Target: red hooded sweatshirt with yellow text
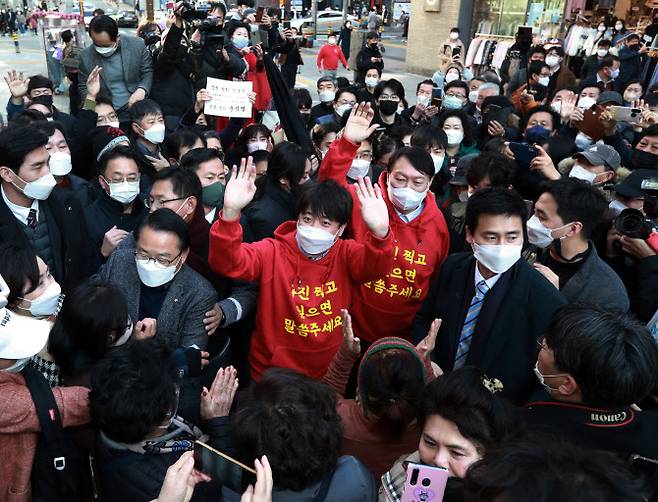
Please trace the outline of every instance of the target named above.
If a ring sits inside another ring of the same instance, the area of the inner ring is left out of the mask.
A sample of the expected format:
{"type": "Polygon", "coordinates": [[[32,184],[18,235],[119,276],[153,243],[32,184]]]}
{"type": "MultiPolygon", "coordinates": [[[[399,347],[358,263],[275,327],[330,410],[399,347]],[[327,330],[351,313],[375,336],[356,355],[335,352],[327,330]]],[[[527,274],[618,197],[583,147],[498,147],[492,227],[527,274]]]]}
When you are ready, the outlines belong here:
{"type": "Polygon", "coordinates": [[[379,239],[368,231],[360,242],[338,239],[323,258],[315,261],[308,258],[299,248],[296,241],[296,221],[285,222],[278,227],[273,237],[249,244],[242,242],[242,229],[239,221],[225,221],[221,216],[210,229],[209,261],[211,268],[219,274],[232,278],[259,282],[260,286],[255,330],[252,336],[249,357],[252,378],[259,380],[266,368],[279,367],[294,369],[314,378],[323,377],[342,341],[341,309],[350,309],[355,286],[384,275],[391,267],[393,236],[390,230],[387,238],[379,239]]]}
{"type": "MultiPolygon", "coordinates": [[[[433,279],[449,252],[449,233],[443,215],[437,207],[433,192],[427,191],[422,212],[409,223],[404,222],[398,214],[388,196],[387,187],[387,173],[382,173],[379,184],[389,212],[390,228],[395,237],[392,253],[392,267],[374,280],[357,287],[351,312],[356,336],[372,343],[383,337],[397,337],[409,340],[411,325],[417,311],[427,295],[433,279]]],[[[358,147],[343,137],[333,142],[319,169],[319,180],[333,179],[349,190],[355,202],[350,223],[351,235],[357,242],[362,242],[366,235],[367,228],[360,212],[354,186],[348,184],[346,177],[358,147]]]]}

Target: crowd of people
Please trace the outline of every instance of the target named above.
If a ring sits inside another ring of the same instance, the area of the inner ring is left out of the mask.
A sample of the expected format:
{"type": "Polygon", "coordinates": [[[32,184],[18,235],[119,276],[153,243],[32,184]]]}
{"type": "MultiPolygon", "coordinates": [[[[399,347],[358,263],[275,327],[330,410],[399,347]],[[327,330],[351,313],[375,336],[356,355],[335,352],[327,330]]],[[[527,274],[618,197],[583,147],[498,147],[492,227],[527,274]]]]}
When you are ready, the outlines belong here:
{"type": "Polygon", "coordinates": [[[177,3],[164,28],[154,23],[141,24],[135,37],[119,33],[114,19],[97,11],[89,26],[90,46],[66,53],[71,62],[70,110],[54,106],[55,84],[47,76],[7,72],[9,125],[0,131],[0,309],[0,499],[20,501],[376,501],[657,500],[658,345],[658,86],[645,86],[634,70],[646,55],[637,33],[602,38],[576,78],[558,41],[528,46],[517,70],[498,72],[463,66],[468,43],[455,27],[439,55],[435,77],[418,81],[415,96],[406,96],[402,83],[387,76],[377,31],[369,32],[354,64],[354,82],[335,76],[338,63],[349,66],[334,35],[318,55],[317,97],[295,83],[301,53],[297,32],[284,27],[277,10],[255,11],[252,0],[239,0],[235,10],[214,2],[203,21],[187,2],[177,3]],[[252,81],[250,118],[206,116],[207,78],[252,81]]]}

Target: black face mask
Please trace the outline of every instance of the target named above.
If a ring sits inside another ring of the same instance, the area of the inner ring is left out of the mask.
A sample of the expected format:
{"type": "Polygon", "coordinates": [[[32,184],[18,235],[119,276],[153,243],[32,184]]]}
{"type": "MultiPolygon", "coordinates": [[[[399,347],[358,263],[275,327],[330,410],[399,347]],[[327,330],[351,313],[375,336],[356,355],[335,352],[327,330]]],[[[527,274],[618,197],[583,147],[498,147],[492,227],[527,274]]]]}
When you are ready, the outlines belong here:
{"type": "Polygon", "coordinates": [[[658,169],[658,155],[647,152],[642,151],[635,149],[632,155],[631,162],[636,169],[658,169]]]}
{"type": "Polygon", "coordinates": [[[379,101],[379,108],[382,114],[388,116],[394,114],[397,110],[398,106],[398,102],[394,101],[387,100],[385,101],[379,101]]]}
{"type": "Polygon", "coordinates": [[[53,104],[53,96],[51,95],[41,95],[36,97],[31,100],[31,103],[36,104],[41,104],[48,107],[48,108],[52,108],[53,104]]]}

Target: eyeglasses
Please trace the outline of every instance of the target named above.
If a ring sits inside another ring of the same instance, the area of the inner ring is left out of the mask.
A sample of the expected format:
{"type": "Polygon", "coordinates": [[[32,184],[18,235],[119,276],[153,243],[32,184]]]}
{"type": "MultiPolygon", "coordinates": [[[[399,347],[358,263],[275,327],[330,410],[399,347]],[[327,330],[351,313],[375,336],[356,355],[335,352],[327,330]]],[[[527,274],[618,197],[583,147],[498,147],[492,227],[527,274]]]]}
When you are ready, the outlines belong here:
{"type": "Polygon", "coordinates": [[[396,102],[400,101],[400,98],[396,95],[387,95],[384,94],[380,95],[379,99],[383,101],[392,101],[396,102]]]}
{"type": "Polygon", "coordinates": [[[182,200],[188,197],[182,197],[170,199],[153,199],[152,197],[148,197],[148,198],[144,200],[144,205],[148,208],[154,207],[156,209],[162,208],[166,204],[170,202],[182,200]]]}
{"type": "Polygon", "coordinates": [[[153,261],[156,267],[161,268],[167,268],[178,259],[182,255],[182,251],[175,257],[171,259],[161,258],[163,257],[153,258],[147,254],[140,251],[134,251],[134,255],[136,260],[144,264],[148,264],[148,262],[153,261]]]}
{"type": "Polygon", "coordinates": [[[368,152],[363,152],[361,153],[357,153],[355,157],[356,159],[363,160],[371,161],[373,157],[372,153],[368,152]]]}
{"type": "Polygon", "coordinates": [[[128,178],[116,179],[108,179],[104,177],[106,176],[102,176],[106,183],[111,184],[118,184],[122,183],[127,182],[135,183],[140,181],[140,177],[138,176],[129,176],[128,178]]]}
{"type": "Polygon", "coordinates": [[[466,99],[466,96],[464,96],[460,94],[450,93],[446,93],[446,96],[450,96],[450,97],[462,99],[466,99]]]}
{"type": "Polygon", "coordinates": [[[97,120],[97,124],[102,124],[110,122],[115,122],[119,120],[117,114],[113,112],[110,113],[106,115],[98,115],[97,120]]]}

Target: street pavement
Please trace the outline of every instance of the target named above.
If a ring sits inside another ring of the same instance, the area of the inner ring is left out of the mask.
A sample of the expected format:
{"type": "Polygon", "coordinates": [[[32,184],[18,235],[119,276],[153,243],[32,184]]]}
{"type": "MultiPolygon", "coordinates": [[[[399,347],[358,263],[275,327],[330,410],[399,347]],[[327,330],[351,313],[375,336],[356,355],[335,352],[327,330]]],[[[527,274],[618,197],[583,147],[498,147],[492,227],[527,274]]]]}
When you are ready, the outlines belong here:
{"type": "MultiPolygon", "coordinates": [[[[16,53],[15,46],[10,36],[0,37],[0,73],[4,76],[10,70],[22,71],[27,76],[39,73],[47,74],[46,58],[41,35],[32,35],[27,33],[18,36],[20,53],[16,53]]],[[[401,81],[405,89],[407,99],[413,104],[416,84],[426,76],[410,74],[406,72],[404,58],[407,50],[398,32],[383,35],[383,43],[386,49],[384,56],[384,78],[395,78],[401,81]]],[[[313,98],[317,99],[316,90],[316,81],[320,76],[316,64],[316,57],[320,47],[324,44],[325,40],[318,40],[313,48],[302,50],[304,62],[297,77],[297,86],[308,88],[313,98]]],[[[11,96],[5,82],[0,81],[0,112],[6,123],[6,117],[5,104],[11,96]]],[[[55,106],[64,111],[68,111],[68,96],[64,94],[54,98],[55,106]]],[[[348,72],[341,67],[338,75],[353,79],[353,72],[348,72]]],[[[125,34],[134,34],[134,29],[124,28],[119,30],[125,34]]]]}

